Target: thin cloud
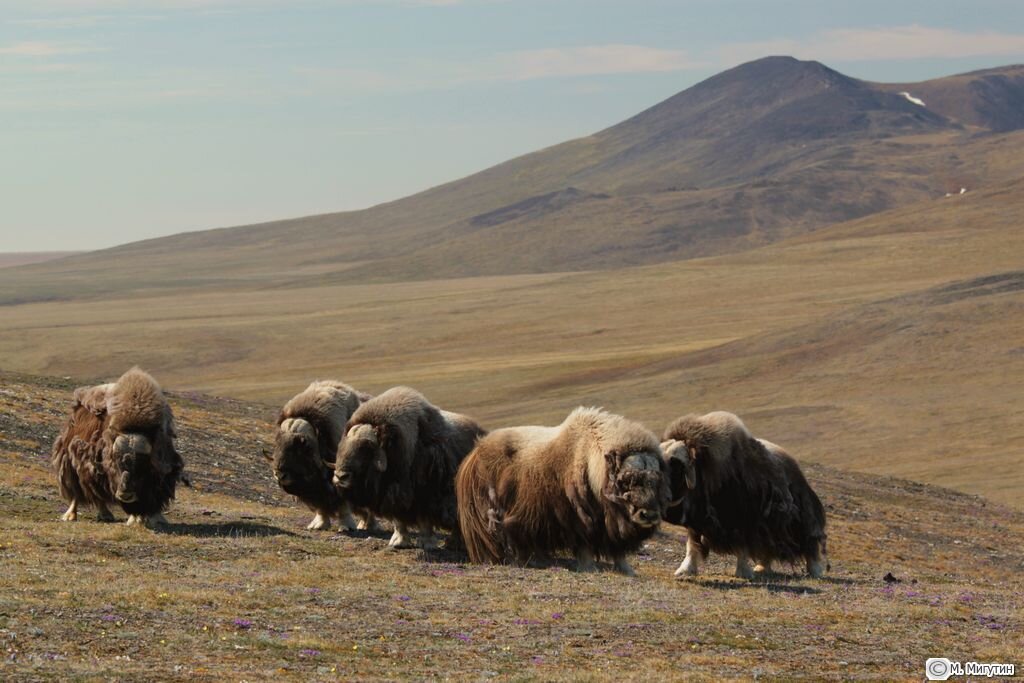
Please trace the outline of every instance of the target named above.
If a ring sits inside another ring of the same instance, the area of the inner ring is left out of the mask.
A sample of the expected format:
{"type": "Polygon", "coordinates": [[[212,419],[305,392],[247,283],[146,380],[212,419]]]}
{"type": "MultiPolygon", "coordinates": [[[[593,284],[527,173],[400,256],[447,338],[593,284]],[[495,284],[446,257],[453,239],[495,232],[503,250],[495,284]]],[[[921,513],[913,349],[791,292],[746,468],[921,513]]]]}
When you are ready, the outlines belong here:
{"type": "Polygon", "coordinates": [[[295,72],[321,86],[334,87],[360,91],[387,92],[443,89],[477,84],[519,82],[555,78],[575,78],[622,74],[668,72],[704,68],[709,64],[691,58],[686,52],[625,44],[611,44],[563,48],[550,48],[505,52],[471,61],[439,60],[410,62],[391,65],[387,68],[333,67],[314,66],[296,68],[295,72]]]}
{"type": "Polygon", "coordinates": [[[36,41],[18,42],[5,47],[0,47],[0,55],[16,56],[21,57],[49,57],[61,55],[78,53],[84,51],[81,47],[66,44],[36,41]]]}
{"type": "Polygon", "coordinates": [[[1024,54],[1024,35],[987,31],[964,31],[915,25],[858,29],[836,29],[823,32],[805,40],[784,39],[731,44],[719,50],[720,61],[725,64],[733,64],[765,56],[782,54],[822,61],[842,61],[846,62],[1010,56],[1024,54]]]}

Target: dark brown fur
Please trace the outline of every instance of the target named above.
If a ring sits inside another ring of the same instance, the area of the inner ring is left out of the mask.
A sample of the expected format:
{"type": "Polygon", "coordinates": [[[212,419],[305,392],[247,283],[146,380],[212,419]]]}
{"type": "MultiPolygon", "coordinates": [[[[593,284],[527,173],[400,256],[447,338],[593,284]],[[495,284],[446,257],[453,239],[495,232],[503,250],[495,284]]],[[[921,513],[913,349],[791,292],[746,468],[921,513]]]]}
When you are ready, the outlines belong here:
{"type": "Polygon", "coordinates": [[[160,388],[150,376],[135,367],[124,374],[116,384],[77,389],[71,413],[52,448],[52,460],[62,497],[67,501],[101,507],[117,502],[127,514],[148,517],[164,511],[174,497],[177,481],[181,478],[184,464],[174,445],[175,434],[173,416],[160,388]],[[146,443],[151,452],[145,454],[116,454],[113,446],[120,435],[146,443]],[[135,496],[129,503],[118,499],[119,494],[135,496]]]}
{"type": "Polygon", "coordinates": [[[792,563],[802,559],[810,564],[824,559],[826,521],[824,508],[793,458],[779,447],[762,442],[750,435],[740,420],[730,413],[718,412],[703,416],[689,415],[677,419],[665,430],[665,440],[681,441],[689,451],[689,464],[695,474],[695,485],[691,490],[685,480],[686,461],[671,456],[672,451],[666,445],[666,457],[669,463],[673,503],[666,512],[665,521],[686,526],[691,533],[691,541],[699,544],[704,550],[748,556],[765,564],[775,560],[792,563]]]}
{"type": "Polygon", "coordinates": [[[395,387],[361,405],[349,421],[346,436],[339,447],[334,479],[346,498],[378,515],[408,526],[433,527],[456,531],[458,527],[454,481],[459,465],[485,431],[470,417],[440,410],[418,392],[407,387],[395,387]]]}
{"type": "Polygon", "coordinates": [[[593,556],[614,559],[623,571],[630,571],[623,558],[654,533],[668,499],[667,477],[656,437],[639,424],[599,410],[580,408],[573,412],[558,428],[522,427],[497,430],[481,440],[462,465],[457,478],[460,523],[467,550],[473,562],[526,562],[534,557],[545,559],[562,550],[576,553],[582,565],[593,556]],[[653,470],[622,466],[631,455],[641,455],[642,461],[653,470]]]}
{"type": "Polygon", "coordinates": [[[287,402],[278,416],[273,455],[268,456],[279,485],[285,492],[295,496],[322,517],[327,529],[330,517],[337,517],[344,525],[351,520],[348,516],[349,506],[332,483],[333,469],[338,446],[344,434],[346,423],[362,402],[371,397],[343,383],[334,381],[317,381],[287,402]],[[312,435],[305,434],[304,422],[311,428],[312,435]],[[294,431],[285,427],[301,426],[294,431]]]}

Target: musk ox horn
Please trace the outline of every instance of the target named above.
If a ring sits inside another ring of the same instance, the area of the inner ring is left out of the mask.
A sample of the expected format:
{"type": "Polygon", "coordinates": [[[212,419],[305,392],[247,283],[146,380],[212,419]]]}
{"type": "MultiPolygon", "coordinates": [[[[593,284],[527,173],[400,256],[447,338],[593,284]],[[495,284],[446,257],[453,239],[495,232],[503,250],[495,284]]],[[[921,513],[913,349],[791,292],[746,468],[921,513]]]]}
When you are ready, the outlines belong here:
{"type": "Polygon", "coordinates": [[[139,434],[122,434],[117,436],[113,444],[114,452],[120,454],[135,453],[147,455],[152,452],[152,444],[143,436],[139,434]]]}
{"type": "MultiPolygon", "coordinates": [[[[692,490],[696,487],[696,470],[694,460],[694,455],[689,447],[685,442],[675,439],[671,439],[661,444],[662,450],[669,458],[679,461],[683,468],[685,481],[687,489],[692,490]]],[[[680,501],[672,501],[672,505],[676,504],[680,501]]]]}
{"type": "Polygon", "coordinates": [[[636,453],[629,456],[623,461],[622,468],[625,469],[648,470],[658,470],[659,466],[652,455],[645,453],[636,453]]]}

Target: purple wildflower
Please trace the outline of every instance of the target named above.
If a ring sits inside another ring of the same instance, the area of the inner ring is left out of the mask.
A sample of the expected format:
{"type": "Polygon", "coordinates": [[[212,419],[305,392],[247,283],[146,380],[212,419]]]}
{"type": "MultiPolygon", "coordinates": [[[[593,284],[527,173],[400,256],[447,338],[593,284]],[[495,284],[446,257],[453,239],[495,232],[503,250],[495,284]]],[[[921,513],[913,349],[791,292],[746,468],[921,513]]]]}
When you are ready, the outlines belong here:
{"type": "Polygon", "coordinates": [[[544,661],[543,657],[534,655],[536,656],[531,656],[531,662],[535,665],[540,665],[544,663],[544,661]]]}
{"type": "Polygon", "coordinates": [[[535,625],[540,623],[539,621],[532,619],[518,618],[513,621],[514,624],[519,625],[535,625]]]}
{"type": "Polygon", "coordinates": [[[471,642],[471,637],[464,633],[457,633],[453,635],[457,639],[465,643],[471,642]]]}
{"type": "Polygon", "coordinates": [[[313,649],[306,648],[299,651],[299,655],[303,657],[315,657],[320,655],[320,651],[313,649]]]}
{"type": "Polygon", "coordinates": [[[119,620],[120,618],[119,616],[112,614],[105,614],[101,616],[101,620],[108,622],[114,622],[119,620]]]}
{"type": "Polygon", "coordinates": [[[236,627],[240,629],[247,629],[252,628],[253,622],[249,620],[241,618],[236,618],[233,622],[236,627]]]}
{"type": "Polygon", "coordinates": [[[395,596],[395,600],[402,602],[407,602],[411,600],[411,597],[406,595],[395,596]]]}
{"type": "Polygon", "coordinates": [[[564,613],[560,612],[556,612],[551,615],[552,620],[560,620],[564,617],[564,613]]]}

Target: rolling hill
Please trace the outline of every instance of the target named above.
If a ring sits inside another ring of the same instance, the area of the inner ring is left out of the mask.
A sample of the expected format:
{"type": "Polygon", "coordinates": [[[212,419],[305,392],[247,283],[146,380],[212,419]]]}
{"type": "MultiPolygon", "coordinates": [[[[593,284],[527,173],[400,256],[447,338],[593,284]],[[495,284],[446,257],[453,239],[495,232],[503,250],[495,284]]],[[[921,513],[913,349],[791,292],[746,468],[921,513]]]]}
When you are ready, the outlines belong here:
{"type": "Polygon", "coordinates": [[[213,286],[256,287],[435,279],[445,277],[606,269],[727,253],[761,246],[841,222],[968,188],[990,187],[1024,175],[1023,67],[1007,67],[912,84],[878,84],[852,79],[818,63],[773,56],[745,64],[708,79],[604,131],[520,157],[468,177],[367,210],[176,235],[0,273],[0,303],[84,297],[105,293],[213,286]]]}

